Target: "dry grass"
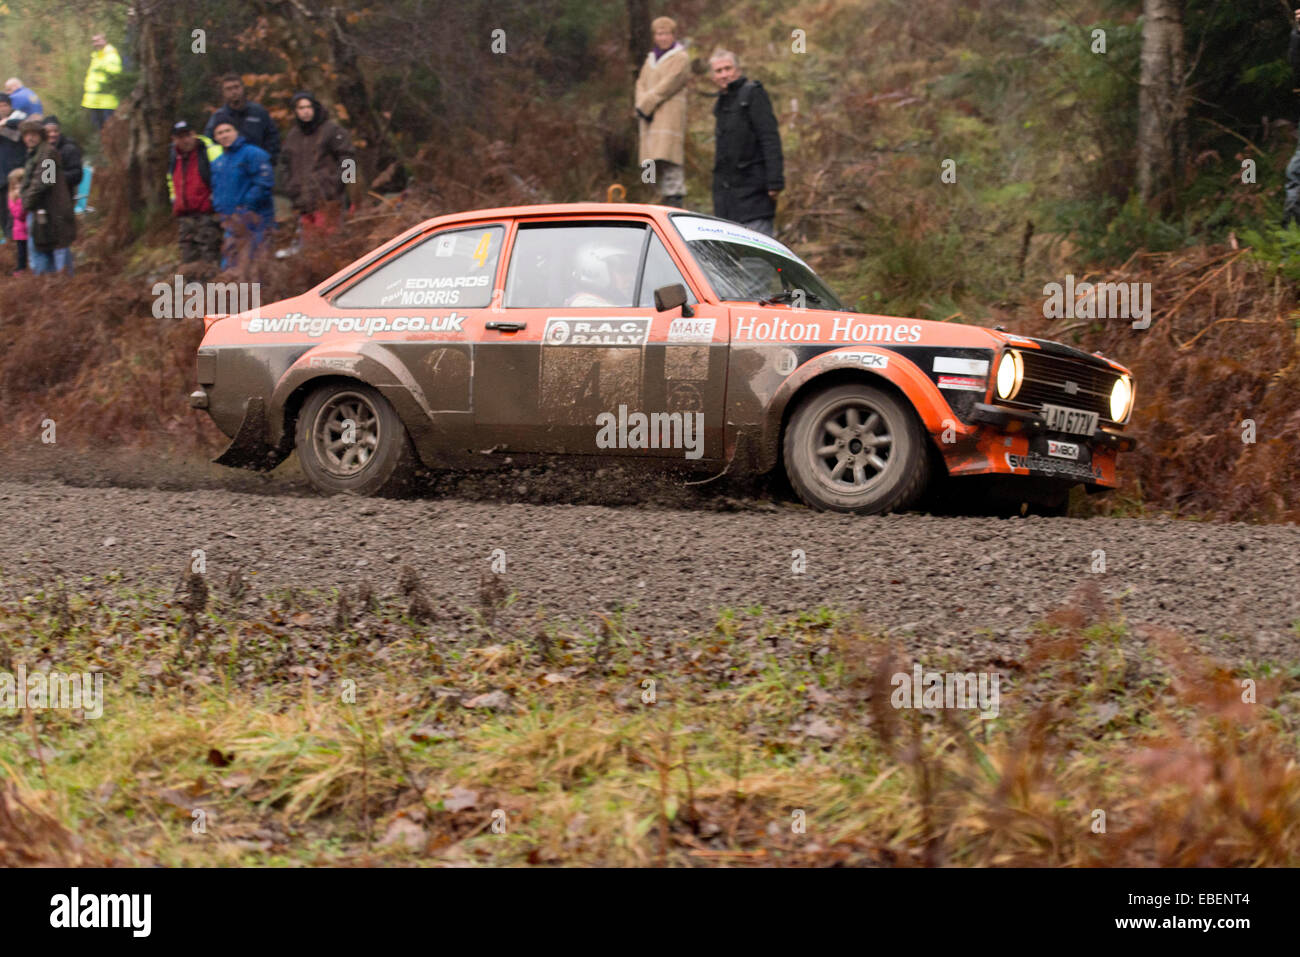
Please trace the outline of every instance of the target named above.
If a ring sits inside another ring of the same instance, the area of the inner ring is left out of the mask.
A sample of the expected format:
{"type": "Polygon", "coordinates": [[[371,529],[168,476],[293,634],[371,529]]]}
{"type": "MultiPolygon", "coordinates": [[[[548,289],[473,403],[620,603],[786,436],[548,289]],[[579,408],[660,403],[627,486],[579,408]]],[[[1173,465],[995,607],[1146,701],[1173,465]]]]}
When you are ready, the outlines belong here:
{"type": "Polygon", "coordinates": [[[281,596],[256,618],[199,612],[191,639],[184,609],[155,597],[74,592],[62,610],[56,588],[0,601],[0,633],[6,661],[71,669],[95,664],[107,674],[105,714],[98,722],[54,710],[0,716],[12,733],[0,736],[0,860],[22,864],[113,860],[170,864],[316,863],[620,865],[1294,866],[1300,862],[1300,792],[1295,715],[1300,674],[1268,663],[1225,665],[1204,657],[1172,634],[1131,635],[1096,602],[1051,615],[1017,661],[925,661],[933,670],[999,671],[1003,684],[999,718],[989,723],[962,711],[893,709],[889,676],[912,666],[911,652],[823,612],[791,622],[765,620],[760,610],[724,616],[715,632],[673,642],[623,632],[601,652],[599,637],[553,629],[550,649],[483,625],[473,634],[444,634],[407,616],[399,587],[339,629],[332,596],[281,596]],[[1254,702],[1242,701],[1245,679],[1253,680],[1254,702]]]}

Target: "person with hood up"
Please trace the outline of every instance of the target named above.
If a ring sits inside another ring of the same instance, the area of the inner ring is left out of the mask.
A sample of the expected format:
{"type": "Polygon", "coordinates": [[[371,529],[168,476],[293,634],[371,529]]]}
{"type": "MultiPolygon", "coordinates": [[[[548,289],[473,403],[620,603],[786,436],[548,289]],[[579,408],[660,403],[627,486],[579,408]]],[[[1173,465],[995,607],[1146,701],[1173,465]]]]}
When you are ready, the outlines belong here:
{"type": "Polygon", "coordinates": [[[65,173],[54,145],[46,138],[44,126],[40,120],[30,117],[22,122],[20,129],[28,154],[24,170],[21,197],[27,217],[30,265],[33,273],[75,272],[70,246],[76,237],[76,223],[72,195],[67,186],[65,173]]]}
{"type": "Polygon", "coordinates": [[[340,217],[347,183],[355,182],[356,166],[355,151],[349,134],[333,120],[310,92],[300,91],[292,99],[294,121],[284,141],[285,190],[300,218],[304,238],[316,233],[327,235],[333,231],[340,217]]]}
{"type": "Polygon", "coordinates": [[[245,235],[252,237],[247,250],[250,258],[274,223],[273,185],[274,179],[270,158],[266,151],[248,142],[229,120],[221,120],[214,127],[214,138],[223,149],[222,153],[209,163],[213,206],[222,219],[224,238],[221,269],[228,268],[245,235]]]}
{"type": "MultiPolygon", "coordinates": [[[[9,173],[15,169],[21,170],[25,163],[27,150],[19,130],[20,124],[28,115],[24,112],[13,108],[9,94],[0,93],[0,182],[7,182],[9,173]]],[[[15,222],[11,219],[8,204],[0,204],[0,230],[5,238],[14,238],[13,229],[15,222]]]]}

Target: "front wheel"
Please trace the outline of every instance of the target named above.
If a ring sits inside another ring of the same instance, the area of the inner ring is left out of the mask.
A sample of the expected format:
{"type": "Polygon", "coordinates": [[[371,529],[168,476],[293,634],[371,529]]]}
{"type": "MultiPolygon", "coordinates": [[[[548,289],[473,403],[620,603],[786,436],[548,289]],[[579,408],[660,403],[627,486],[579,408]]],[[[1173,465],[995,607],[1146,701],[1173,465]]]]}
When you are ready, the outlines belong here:
{"type": "Polygon", "coordinates": [[[352,494],[362,496],[399,494],[408,488],[414,472],[416,457],[411,440],[400,418],[389,402],[374,387],[358,382],[336,382],[320,387],[309,396],[297,417],[296,447],[303,470],[316,489],[329,494],[352,494]]]}
{"type": "Polygon", "coordinates": [[[818,510],[873,514],[906,508],[920,496],[929,477],[924,432],[913,411],[888,392],[863,384],[845,384],[812,394],[799,404],[788,423],[784,439],[784,464],[793,487],[805,503],[818,510]]]}

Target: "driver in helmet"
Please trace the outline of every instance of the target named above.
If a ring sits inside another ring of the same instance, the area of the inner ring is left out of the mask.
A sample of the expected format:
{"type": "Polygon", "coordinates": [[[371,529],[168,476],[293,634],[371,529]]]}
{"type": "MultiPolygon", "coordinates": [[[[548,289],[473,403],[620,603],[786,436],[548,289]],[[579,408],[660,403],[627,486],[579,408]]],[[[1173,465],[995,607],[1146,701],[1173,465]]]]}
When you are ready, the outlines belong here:
{"type": "Polygon", "coordinates": [[[608,243],[590,242],[580,247],[575,257],[573,275],[580,290],[566,302],[566,306],[626,307],[633,305],[632,300],[636,268],[636,257],[628,251],[608,243]]]}

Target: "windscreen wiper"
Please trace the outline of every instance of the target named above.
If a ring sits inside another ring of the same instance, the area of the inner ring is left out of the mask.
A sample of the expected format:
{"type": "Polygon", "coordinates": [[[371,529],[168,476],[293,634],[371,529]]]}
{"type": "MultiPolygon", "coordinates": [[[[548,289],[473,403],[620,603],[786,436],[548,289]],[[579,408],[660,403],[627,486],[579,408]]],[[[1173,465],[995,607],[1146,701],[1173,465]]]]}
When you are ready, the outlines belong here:
{"type": "MultiPolygon", "coordinates": [[[[801,291],[796,289],[786,289],[781,292],[771,297],[758,300],[759,305],[763,306],[777,304],[787,304],[793,302],[795,293],[801,291]]],[[[813,292],[806,290],[802,290],[805,301],[813,303],[819,303],[823,300],[813,292]]]]}

